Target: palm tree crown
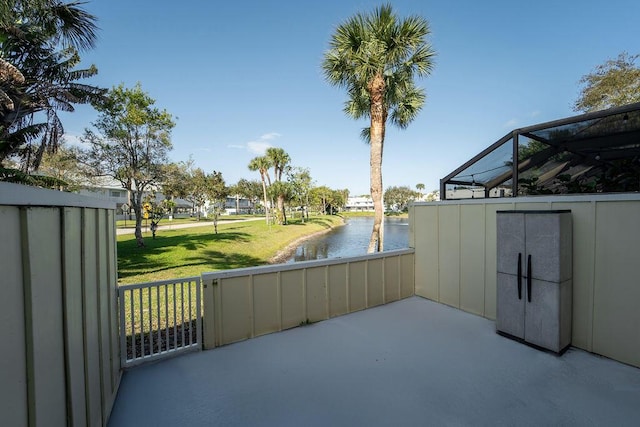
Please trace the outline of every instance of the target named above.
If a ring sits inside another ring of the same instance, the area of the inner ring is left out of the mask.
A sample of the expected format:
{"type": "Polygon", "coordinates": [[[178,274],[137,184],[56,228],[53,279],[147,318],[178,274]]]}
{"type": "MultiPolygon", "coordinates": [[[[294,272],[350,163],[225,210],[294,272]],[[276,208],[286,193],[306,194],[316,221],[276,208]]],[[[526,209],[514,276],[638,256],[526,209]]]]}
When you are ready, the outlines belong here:
{"type": "Polygon", "coordinates": [[[412,16],[402,20],[398,19],[390,5],[382,5],[369,15],[357,14],[338,27],[330,40],[330,49],[326,52],[322,66],[327,81],[334,85],[346,88],[349,95],[343,111],[355,119],[370,118],[370,127],[363,130],[362,136],[370,143],[370,170],[371,194],[375,209],[374,225],[369,245],[368,252],[383,250],[382,158],[386,121],[404,129],[416,117],[426,98],[425,91],[415,86],[414,77],[426,76],[432,71],[434,52],[425,39],[430,33],[428,22],[422,17],[412,16]]]}
{"type": "Polygon", "coordinates": [[[332,84],[347,88],[350,97],[345,106],[345,112],[356,119],[370,116],[370,106],[376,95],[381,96],[382,105],[385,112],[391,111],[390,120],[394,124],[404,129],[415,117],[425,101],[425,91],[415,86],[413,78],[427,75],[432,71],[434,52],[425,39],[430,33],[428,22],[423,17],[411,16],[399,22],[390,5],[384,5],[377,9],[370,15],[357,14],[338,27],[330,42],[330,50],[326,53],[322,67],[326,78],[332,84]]]}

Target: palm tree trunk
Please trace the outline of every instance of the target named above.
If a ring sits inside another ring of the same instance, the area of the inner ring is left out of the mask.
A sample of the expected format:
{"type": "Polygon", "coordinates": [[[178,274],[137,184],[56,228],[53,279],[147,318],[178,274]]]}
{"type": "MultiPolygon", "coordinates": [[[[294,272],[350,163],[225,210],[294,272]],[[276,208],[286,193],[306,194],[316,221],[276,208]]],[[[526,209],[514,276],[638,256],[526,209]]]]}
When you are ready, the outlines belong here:
{"type": "Polygon", "coordinates": [[[371,82],[368,88],[371,95],[370,114],[370,185],[371,195],[374,205],[374,221],[373,228],[367,252],[370,253],[383,251],[384,234],[383,217],[384,213],[383,198],[382,165],[383,147],[385,132],[386,112],[383,101],[384,99],[385,83],[382,75],[377,75],[371,82]]]}
{"type": "Polygon", "coordinates": [[[282,224],[286,225],[287,224],[287,220],[286,215],[284,204],[284,196],[282,195],[278,195],[277,200],[277,205],[278,209],[281,213],[282,218],[281,221],[281,226],[282,224]]]}
{"type": "Polygon", "coordinates": [[[262,175],[262,184],[263,190],[264,206],[267,226],[269,223],[269,211],[267,208],[267,195],[266,184],[264,175],[262,175]]]}

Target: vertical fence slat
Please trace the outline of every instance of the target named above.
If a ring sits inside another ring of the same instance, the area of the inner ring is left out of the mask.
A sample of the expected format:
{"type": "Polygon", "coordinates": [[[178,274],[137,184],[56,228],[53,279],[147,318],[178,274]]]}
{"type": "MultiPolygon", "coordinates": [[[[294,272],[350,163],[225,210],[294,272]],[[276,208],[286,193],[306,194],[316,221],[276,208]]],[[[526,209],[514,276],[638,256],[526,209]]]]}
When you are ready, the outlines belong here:
{"type": "Polygon", "coordinates": [[[125,304],[125,295],[126,291],[123,289],[118,289],[119,308],[120,328],[120,350],[121,366],[125,365],[127,358],[126,330],[125,313],[126,309],[125,304]]]}

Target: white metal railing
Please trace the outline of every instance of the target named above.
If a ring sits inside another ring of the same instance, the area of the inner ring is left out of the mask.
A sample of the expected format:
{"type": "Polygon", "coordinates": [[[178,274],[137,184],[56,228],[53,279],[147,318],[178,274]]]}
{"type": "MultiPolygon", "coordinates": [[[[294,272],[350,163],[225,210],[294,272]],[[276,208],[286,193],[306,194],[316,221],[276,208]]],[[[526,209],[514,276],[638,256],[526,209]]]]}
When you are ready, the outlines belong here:
{"type": "Polygon", "coordinates": [[[120,286],[118,290],[120,322],[121,362],[124,368],[148,361],[168,357],[188,351],[198,351],[202,349],[201,284],[200,276],[174,279],[120,286]]]}

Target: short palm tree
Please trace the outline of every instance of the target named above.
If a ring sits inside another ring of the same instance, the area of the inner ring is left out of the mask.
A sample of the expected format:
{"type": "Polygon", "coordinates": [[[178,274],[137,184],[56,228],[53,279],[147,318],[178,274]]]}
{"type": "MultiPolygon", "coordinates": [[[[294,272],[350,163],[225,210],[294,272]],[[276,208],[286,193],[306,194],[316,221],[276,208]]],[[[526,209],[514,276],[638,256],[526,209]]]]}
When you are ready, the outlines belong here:
{"type": "MultiPolygon", "coordinates": [[[[274,169],[274,179],[276,183],[280,183],[282,180],[282,174],[288,167],[291,160],[289,155],[284,149],[280,148],[271,147],[266,150],[266,156],[270,161],[274,169]]],[[[276,196],[278,213],[277,216],[279,224],[286,224],[286,215],[284,205],[288,190],[286,185],[278,184],[274,190],[274,195],[276,196]]]]}
{"type": "Polygon", "coordinates": [[[425,39],[430,33],[428,22],[423,17],[413,16],[401,20],[395,15],[390,5],[382,5],[369,15],[357,14],[338,26],[330,41],[330,48],[325,54],[322,66],[325,77],[331,84],[347,88],[349,99],[345,104],[345,112],[354,119],[370,118],[370,128],[363,130],[363,135],[370,145],[370,187],[375,210],[374,225],[368,248],[369,253],[383,250],[383,212],[382,160],[386,121],[404,129],[416,117],[426,98],[425,92],[414,84],[414,76],[423,77],[432,71],[434,52],[425,39]]]}
{"type": "Polygon", "coordinates": [[[270,178],[268,174],[268,171],[272,164],[270,160],[267,156],[258,156],[251,160],[248,166],[249,170],[254,171],[258,171],[260,174],[262,184],[263,192],[264,204],[266,219],[267,224],[269,224],[269,210],[267,207],[267,179],[270,184],[270,178]]]}

